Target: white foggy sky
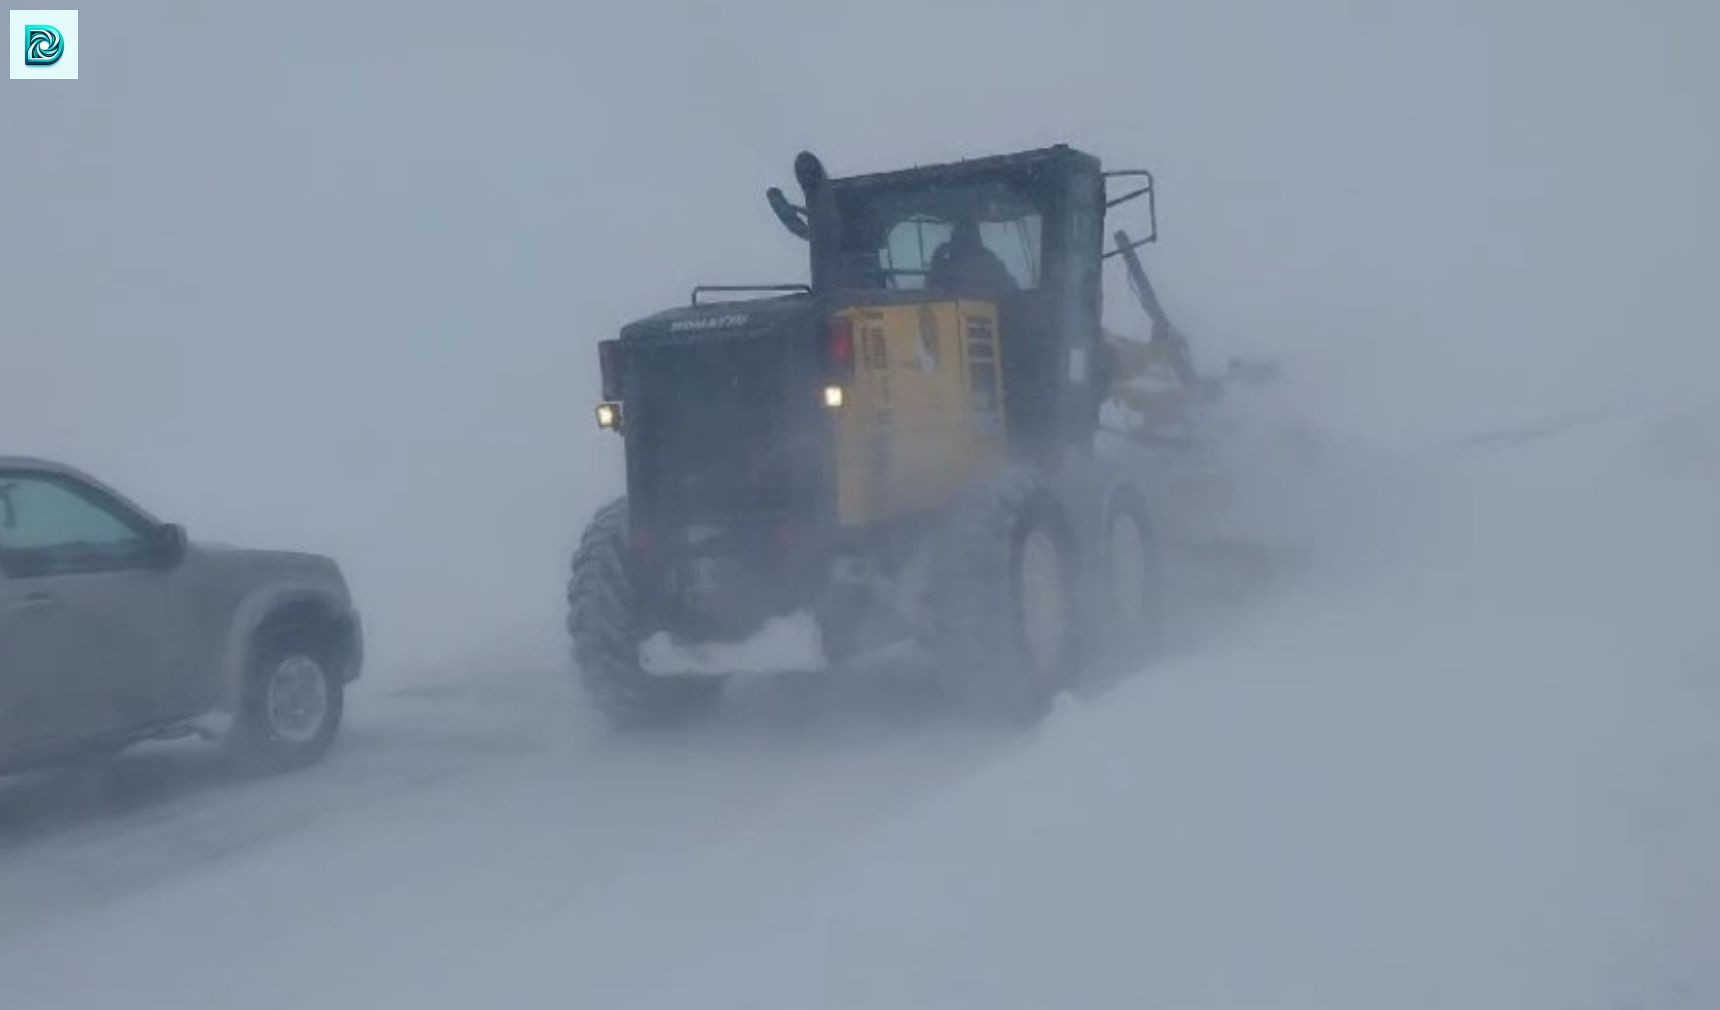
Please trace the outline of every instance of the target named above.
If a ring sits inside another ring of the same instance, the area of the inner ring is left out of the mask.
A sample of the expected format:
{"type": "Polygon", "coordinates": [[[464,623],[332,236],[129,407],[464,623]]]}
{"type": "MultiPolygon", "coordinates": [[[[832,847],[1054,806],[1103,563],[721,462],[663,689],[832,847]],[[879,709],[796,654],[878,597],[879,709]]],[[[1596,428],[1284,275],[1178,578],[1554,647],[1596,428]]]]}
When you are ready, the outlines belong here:
{"type": "Polygon", "coordinates": [[[836,175],[1068,140],[1118,167],[1148,165],[1160,175],[1163,242],[1148,259],[1173,313],[1216,354],[1233,349],[1288,359],[1335,424],[1417,437],[1681,390],[1705,394],[1717,358],[1706,288],[1714,282],[1720,147],[1707,49],[1720,23],[1712,3],[1484,2],[982,3],[529,5],[379,4],[247,6],[179,1],[85,4],[80,82],[0,82],[0,451],[55,455],[97,470],[202,537],[327,550],[345,561],[370,618],[379,659],[408,664],[501,632],[554,629],[566,553],[591,509],[620,486],[619,445],[591,428],[595,342],[629,319],[680,301],[695,282],[801,280],[805,248],[780,231],[761,198],[803,146],[819,152],[836,175]]]}

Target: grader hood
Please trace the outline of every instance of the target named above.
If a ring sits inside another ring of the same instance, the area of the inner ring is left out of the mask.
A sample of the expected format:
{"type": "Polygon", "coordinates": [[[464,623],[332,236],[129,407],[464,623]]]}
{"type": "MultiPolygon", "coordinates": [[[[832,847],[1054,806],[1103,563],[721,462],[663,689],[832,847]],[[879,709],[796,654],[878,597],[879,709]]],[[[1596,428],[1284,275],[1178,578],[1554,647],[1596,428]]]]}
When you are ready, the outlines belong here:
{"type": "Polygon", "coordinates": [[[813,436],[825,422],[817,396],[819,310],[811,298],[792,297],[734,303],[690,306],[649,317],[625,328],[618,346],[617,383],[625,413],[628,486],[636,523],[658,524],[760,517],[806,509],[823,494],[822,459],[813,436]]]}

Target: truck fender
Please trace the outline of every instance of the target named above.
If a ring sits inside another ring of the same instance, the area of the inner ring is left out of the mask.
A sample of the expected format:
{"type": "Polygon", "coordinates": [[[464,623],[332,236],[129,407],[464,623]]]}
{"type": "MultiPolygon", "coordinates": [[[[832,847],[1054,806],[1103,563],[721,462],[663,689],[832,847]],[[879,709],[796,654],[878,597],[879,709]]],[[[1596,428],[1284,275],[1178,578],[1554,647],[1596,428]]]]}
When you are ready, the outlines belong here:
{"type": "Polygon", "coordinates": [[[362,666],[362,636],[357,613],[343,594],[316,580],[305,579],[275,583],[253,590],[238,605],[229,626],[222,654],[221,710],[229,713],[238,711],[253,658],[251,652],[256,634],[267,620],[285,607],[309,604],[323,609],[335,620],[347,625],[351,644],[350,657],[343,675],[346,681],[355,680],[362,666]]]}

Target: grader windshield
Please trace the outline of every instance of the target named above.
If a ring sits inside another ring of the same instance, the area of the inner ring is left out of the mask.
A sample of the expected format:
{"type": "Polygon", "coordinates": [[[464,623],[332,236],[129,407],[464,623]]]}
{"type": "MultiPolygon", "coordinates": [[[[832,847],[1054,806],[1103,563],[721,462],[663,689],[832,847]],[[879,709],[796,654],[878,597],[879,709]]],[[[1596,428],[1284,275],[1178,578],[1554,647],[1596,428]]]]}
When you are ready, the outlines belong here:
{"type": "Polygon", "coordinates": [[[1002,293],[1033,290],[1041,286],[1046,212],[1030,188],[1007,179],[995,178],[961,182],[937,179],[841,187],[835,197],[838,211],[832,283],[842,289],[904,291],[977,289],[1002,293]]]}

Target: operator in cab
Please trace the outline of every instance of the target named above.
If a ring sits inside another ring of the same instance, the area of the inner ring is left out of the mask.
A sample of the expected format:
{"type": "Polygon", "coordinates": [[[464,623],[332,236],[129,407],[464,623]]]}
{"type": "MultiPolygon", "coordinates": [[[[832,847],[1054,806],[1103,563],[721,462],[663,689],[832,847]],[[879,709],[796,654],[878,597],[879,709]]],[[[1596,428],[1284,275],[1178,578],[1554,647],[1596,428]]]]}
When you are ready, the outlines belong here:
{"type": "Polygon", "coordinates": [[[935,249],[928,265],[926,287],[938,291],[1000,293],[1018,291],[1018,286],[1001,259],[983,243],[977,223],[972,218],[962,217],[955,222],[950,239],[935,249]]]}

